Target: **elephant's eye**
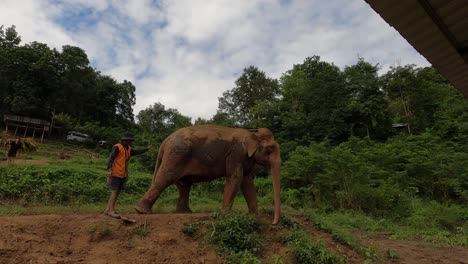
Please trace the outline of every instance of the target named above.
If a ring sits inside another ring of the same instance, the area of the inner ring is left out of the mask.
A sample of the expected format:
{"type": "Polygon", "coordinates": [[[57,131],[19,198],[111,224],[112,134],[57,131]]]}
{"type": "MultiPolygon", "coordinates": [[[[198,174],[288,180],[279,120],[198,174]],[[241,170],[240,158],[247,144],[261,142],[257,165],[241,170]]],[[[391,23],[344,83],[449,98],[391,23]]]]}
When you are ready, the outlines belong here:
{"type": "Polygon", "coordinates": [[[271,146],[267,146],[266,149],[267,154],[270,154],[275,151],[274,150],[273,148],[275,147],[271,146]]]}

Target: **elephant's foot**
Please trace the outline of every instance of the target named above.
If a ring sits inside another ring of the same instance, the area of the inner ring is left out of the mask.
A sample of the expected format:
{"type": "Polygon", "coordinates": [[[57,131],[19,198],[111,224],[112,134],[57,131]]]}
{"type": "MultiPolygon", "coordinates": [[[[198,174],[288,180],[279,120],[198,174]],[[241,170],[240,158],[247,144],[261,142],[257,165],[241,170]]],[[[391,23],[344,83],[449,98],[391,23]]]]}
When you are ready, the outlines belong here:
{"type": "Polygon", "coordinates": [[[192,213],[192,210],[188,207],[177,207],[176,209],[176,213],[192,213]]]}
{"type": "Polygon", "coordinates": [[[152,213],[150,207],[146,205],[145,204],[145,203],[140,201],[134,208],[137,213],[140,214],[150,214],[152,213]]]}

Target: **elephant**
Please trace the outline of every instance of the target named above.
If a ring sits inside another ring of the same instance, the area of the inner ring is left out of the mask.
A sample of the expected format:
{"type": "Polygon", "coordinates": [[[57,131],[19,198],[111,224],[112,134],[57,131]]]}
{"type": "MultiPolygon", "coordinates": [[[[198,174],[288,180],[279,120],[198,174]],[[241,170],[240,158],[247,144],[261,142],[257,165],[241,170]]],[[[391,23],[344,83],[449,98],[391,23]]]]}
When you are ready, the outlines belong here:
{"type": "Polygon", "coordinates": [[[251,129],[232,128],[214,125],[196,125],[179,129],[166,138],[161,144],[156,163],[153,180],[148,190],[135,207],[136,212],[142,214],[150,214],[152,207],[165,188],[172,184],[177,186],[179,194],[176,212],[191,212],[189,205],[189,193],[193,183],[213,180],[225,176],[225,182],[222,209],[231,210],[236,193],[241,189],[247,203],[249,213],[257,214],[257,198],[253,176],[253,170],[255,163],[263,165],[272,175],[274,198],[274,211],[273,224],[278,224],[280,216],[280,170],[281,162],[279,145],[275,140],[271,131],[267,128],[251,129]]]}

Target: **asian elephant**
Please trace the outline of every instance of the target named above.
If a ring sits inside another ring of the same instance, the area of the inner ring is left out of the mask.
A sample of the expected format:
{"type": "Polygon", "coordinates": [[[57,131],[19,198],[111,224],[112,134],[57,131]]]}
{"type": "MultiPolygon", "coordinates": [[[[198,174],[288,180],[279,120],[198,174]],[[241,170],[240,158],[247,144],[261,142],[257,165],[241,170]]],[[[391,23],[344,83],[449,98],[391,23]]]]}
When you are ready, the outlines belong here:
{"type": "Polygon", "coordinates": [[[274,198],[274,215],[273,224],[277,224],[280,216],[280,169],[281,163],[279,146],[276,142],[272,133],[269,129],[265,128],[254,129],[250,130],[211,125],[202,125],[183,128],[176,131],[166,138],[161,144],[157,158],[153,181],[149,189],[135,207],[136,212],[144,214],[150,213],[153,205],[165,188],[172,184],[176,184],[179,192],[177,207],[177,212],[191,212],[189,205],[189,192],[193,183],[207,181],[226,176],[223,200],[223,209],[231,209],[236,194],[240,188],[247,202],[249,213],[257,213],[257,200],[253,177],[253,170],[255,163],[263,165],[272,175],[274,198]]]}

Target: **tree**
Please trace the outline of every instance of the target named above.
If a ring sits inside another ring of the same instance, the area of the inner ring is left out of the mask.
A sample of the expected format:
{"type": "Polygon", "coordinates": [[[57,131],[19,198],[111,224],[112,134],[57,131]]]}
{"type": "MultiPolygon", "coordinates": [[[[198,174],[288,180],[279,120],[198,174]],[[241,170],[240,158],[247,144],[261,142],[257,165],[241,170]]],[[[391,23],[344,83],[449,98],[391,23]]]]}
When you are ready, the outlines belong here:
{"type": "Polygon", "coordinates": [[[8,48],[15,47],[19,45],[21,41],[21,37],[18,34],[14,25],[4,30],[4,25],[0,26],[0,48],[8,48]]]}
{"type": "Polygon", "coordinates": [[[381,82],[378,75],[379,65],[372,65],[361,58],[356,64],[345,68],[344,73],[345,85],[352,95],[348,107],[348,115],[347,122],[351,123],[351,134],[357,136],[366,136],[370,138],[372,134],[376,134],[377,138],[385,136],[385,131],[389,131],[390,125],[389,116],[387,112],[388,102],[383,90],[381,88],[381,82]]]}
{"type": "Polygon", "coordinates": [[[390,100],[390,111],[392,115],[393,122],[403,122],[408,124],[408,131],[411,133],[420,133],[434,125],[434,115],[441,104],[450,92],[447,88],[447,81],[438,73],[432,68],[416,68],[415,65],[404,65],[406,66],[393,67],[382,77],[383,83],[383,90],[387,93],[390,100]]]}
{"type": "Polygon", "coordinates": [[[258,102],[272,100],[279,94],[279,88],[277,80],[267,77],[265,73],[254,66],[249,67],[244,69],[243,73],[235,82],[236,86],[232,89],[224,92],[222,97],[218,98],[219,102],[218,111],[219,114],[225,114],[228,118],[233,120],[235,125],[246,127],[250,126],[252,118],[250,111],[258,102]]]}
{"type": "Polygon", "coordinates": [[[125,120],[130,121],[134,121],[134,116],[132,108],[135,104],[136,101],[135,96],[135,91],[136,89],[134,85],[130,82],[126,80],[123,81],[125,82],[118,84],[119,97],[118,100],[117,108],[117,112],[122,119],[125,120]]]}
{"type": "Polygon", "coordinates": [[[190,117],[184,116],[178,112],[178,110],[170,108],[166,109],[164,105],[156,101],[152,106],[140,111],[137,116],[138,121],[138,125],[142,128],[144,132],[149,134],[156,135],[160,142],[171,133],[177,129],[191,125],[191,121],[190,117]]]}
{"type": "Polygon", "coordinates": [[[340,141],[346,140],[349,135],[349,127],[345,122],[346,107],[349,103],[350,96],[350,92],[344,84],[343,76],[339,68],[332,64],[321,61],[319,56],[314,56],[305,59],[303,63],[298,65],[294,65],[293,69],[288,71],[282,76],[280,81],[282,89],[281,114],[281,119],[283,136],[289,140],[295,140],[303,144],[307,144],[311,140],[315,140],[319,141],[328,138],[334,139],[340,141]]]}

